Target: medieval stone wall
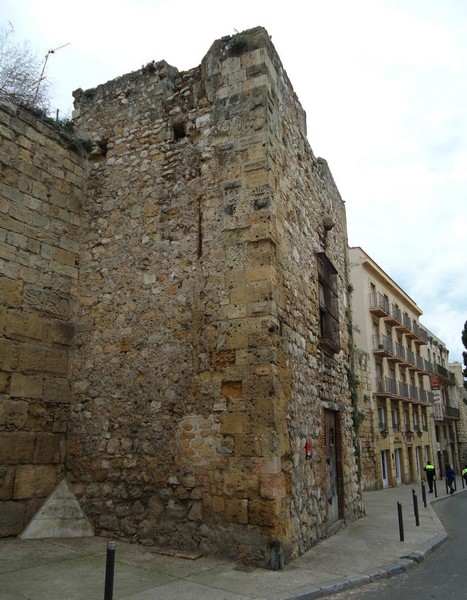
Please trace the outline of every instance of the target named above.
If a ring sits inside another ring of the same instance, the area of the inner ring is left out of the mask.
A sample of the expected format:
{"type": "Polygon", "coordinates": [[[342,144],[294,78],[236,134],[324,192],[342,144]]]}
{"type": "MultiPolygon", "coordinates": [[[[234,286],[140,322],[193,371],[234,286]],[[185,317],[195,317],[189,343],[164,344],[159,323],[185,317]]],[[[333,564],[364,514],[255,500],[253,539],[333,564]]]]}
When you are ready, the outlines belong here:
{"type": "Polygon", "coordinates": [[[346,232],[344,207],[324,161],[315,160],[306,140],[305,116],[266,32],[261,28],[215,42],[199,68],[183,73],[161,61],[92,90],[76,93],[76,122],[81,135],[94,141],[81,241],[79,296],[79,327],[73,359],[73,391],[76,399],[69,438],[67,464],[76,494],[99,531],[116,533],[127,539],[221,552],[249,562],[270,566],[305,549],[328,532],[326,462],[322,449],[324,408],[338,412],[340,518],[356,518],[359,508],[347,374],[346,273],[346,232]],[[318,350],[317,252],[325,251],[339,273],[340,352],[333,358],[318,350]],[[315,444],[314,461],[306,461],[303,443],[309,437],[315,444]],[[322,221],[329,216],[336,226],[327,234],[322,221]]]}
{"type": "Polygon", "coordinates": [[[85,163],[52,129],[25,111],[1,104],[0,109],[0,527],[0,536],[16,535],[21,532],[63,475],[70,402],[69,371],[69,352],[74,330],[72,319],[72,300],[78,275],[78,233],[80,222],[80,201],[84,181],[85,163]]]}
{"type": "Polygon", "coordinates": [[[27,114],[7,107],[2,112],[2,150],[0,336],[2,405],[0,411],[1,535],[18,534],[62,477],[66,479],[98,532],[141,543],[221,553],[249,563],[278,568],[344,522],[361,514],[349,386],[347,245],[345,209],[325,160],[315,158],[307,141],[305,115],[265,30],[260,28],[215,41],[199,67],[183,73],[161,60],[92,90],[75,92],[75,121],[79,135],[93,144],[86,163],[49,128],[27,114]],[[332,353],[321,344],[317,254],[324,255],[335,272],[337,335],[332,353]],[[330,476],[330,438],[336,453],[335,481],[330,476]],[[331,516],[329,505],[337,484],[338,508],[331,516]],[[335,424],[331,437],[324,424],[330,414],[335,424]]]}

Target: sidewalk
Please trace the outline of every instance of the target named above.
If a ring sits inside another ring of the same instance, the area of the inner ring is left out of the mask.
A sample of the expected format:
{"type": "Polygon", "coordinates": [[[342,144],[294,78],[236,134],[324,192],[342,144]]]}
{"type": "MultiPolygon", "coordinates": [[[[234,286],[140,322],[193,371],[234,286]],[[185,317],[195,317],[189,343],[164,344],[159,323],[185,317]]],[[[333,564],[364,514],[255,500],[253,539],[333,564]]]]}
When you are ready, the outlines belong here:
{"type": "MultiPolygon", "coordinates": [[[[113,600],[283,600],[311,600],[406,571],[423,560],[424,556],[444,541],[447,536],[431,505],[435,494],[427,494],[427,508],[423,506],[420,486],[402,486],[364,494],[367,516],[343,529],[332,537],[321,542],[280,572],[244,567],[223,559],[189,556],[169,556],[157,553],[155,549],[118,542],[116,546],[113,600]],[[397,502],[402,503],[405,541],[399,540],[397,502]],[[413,511],[412,488],[417,493],[420,525],[416,526],[413,511]]],[[[107,540],[95,537],[87,538],[39,540],[24,541],[14,538],[0,540],[0,597],[5,600],[102,600],[104,596],[105,567],[107,540]]],[[[444,482],[438,481],[438,499],[446,498],[444,482]]],[[[458,479],[458,493],[464,492],[458,479]]]]}

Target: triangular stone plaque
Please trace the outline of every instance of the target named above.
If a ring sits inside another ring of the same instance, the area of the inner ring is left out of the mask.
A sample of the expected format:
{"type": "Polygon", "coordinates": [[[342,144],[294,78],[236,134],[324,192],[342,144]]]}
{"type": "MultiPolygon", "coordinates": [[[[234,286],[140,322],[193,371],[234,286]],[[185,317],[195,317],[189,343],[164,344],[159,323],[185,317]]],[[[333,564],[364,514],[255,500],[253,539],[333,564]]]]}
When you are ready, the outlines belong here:
{"type": "Polygon", "coordinates": [[[25,539],[63,538],[78,537],[88,537],[94,535],[93,527],[81,508],[77,499],[66,480],[62,480],[51,494],[26,528],[19,537],[25,539]]]}

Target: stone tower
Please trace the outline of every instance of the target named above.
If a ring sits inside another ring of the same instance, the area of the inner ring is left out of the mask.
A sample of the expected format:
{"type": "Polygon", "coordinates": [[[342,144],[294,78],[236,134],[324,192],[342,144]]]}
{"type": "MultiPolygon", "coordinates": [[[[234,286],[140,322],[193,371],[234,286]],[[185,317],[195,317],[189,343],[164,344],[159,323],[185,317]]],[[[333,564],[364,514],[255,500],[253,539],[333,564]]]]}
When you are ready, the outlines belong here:
{"type": "Polygon", "coordinates": [[[360,504],[348,383],[347,278],[347,243],[344,205],[324,160],[315,158],[306,139],[306,117],[265,29],[258,28],[215,41],[199,67],[183,73],[161,60],[91,90],[75,92],[75,119],[80,136],[93,142],[86,195],[83,203],[75,341],[71,362],[73,405],[67,449],[67,475],[81,504],[98,531],[143,543],[221,553],[248,563],[277,568],[315,543],[339,523],[358,517],[360,504]]]}

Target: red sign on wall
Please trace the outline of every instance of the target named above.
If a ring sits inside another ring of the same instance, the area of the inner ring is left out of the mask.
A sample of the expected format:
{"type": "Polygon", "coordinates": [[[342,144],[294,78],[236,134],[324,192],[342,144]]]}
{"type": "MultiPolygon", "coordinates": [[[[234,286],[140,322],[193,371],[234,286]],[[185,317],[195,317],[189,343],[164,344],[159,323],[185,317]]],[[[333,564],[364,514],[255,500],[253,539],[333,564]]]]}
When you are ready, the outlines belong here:
{"type": "Polygon", "coordinates": [[[434,373],[430,374],[430,379],[431,389],[440,389],[440,382],[439,375],[437,374],[432,374],[434,373]]]}

